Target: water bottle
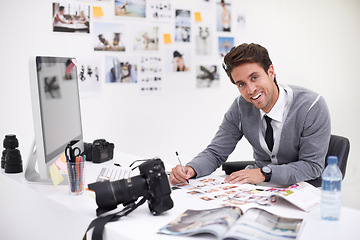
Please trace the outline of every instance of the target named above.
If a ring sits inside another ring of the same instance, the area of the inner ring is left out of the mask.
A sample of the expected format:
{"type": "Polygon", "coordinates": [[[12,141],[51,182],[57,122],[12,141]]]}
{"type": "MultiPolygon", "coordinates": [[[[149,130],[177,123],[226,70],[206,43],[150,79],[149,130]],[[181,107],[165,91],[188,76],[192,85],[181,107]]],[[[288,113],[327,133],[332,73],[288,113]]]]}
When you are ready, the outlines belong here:
{"type": "Polygon", "coordinates": [[[322,180],[321,203],[321,215],[322,219],[327,220],[335,221],[339,219],[340,215],[341,207],[341,188],[342,174],[337,164],[339,159],[335,156],[329,156],[327,160],[328,164],[324,171],[322,175],[322,180]]]}

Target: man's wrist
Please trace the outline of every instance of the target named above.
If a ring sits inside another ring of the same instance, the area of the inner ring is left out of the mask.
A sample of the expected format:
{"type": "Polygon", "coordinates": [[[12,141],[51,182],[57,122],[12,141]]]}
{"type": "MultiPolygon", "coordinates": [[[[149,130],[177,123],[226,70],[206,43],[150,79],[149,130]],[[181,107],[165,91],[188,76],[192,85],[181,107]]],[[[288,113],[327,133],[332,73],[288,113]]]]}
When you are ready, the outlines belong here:
{"type": "Polygon", "coordinates": [[[263,174],[265,178],[264,182],[269,182],[271,178],[272,174],[272,171],[271,167],[267,166],[263,166],[260,170],[262,174],[263,174]]]}

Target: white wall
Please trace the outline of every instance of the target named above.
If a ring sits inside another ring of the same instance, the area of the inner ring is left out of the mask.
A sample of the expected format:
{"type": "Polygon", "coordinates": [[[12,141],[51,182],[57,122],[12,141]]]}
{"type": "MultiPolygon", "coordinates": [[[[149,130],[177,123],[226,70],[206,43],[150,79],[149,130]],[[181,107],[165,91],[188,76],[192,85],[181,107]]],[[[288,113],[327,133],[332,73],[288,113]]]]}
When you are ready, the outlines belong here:
{"type": "MultiPolygon", "coordinates": [[[[315,90],[325,97],[330,109],[333,133],[346,136],[350,139],[351,143],[346,182],[360,181],[360,177],[356,174],[360,169],[360,161],[356,160],[360,153],[360,125],[358,125],[360,96],[358,92],[360,81],[358,70],[360,63],[360,2],[356,0],[306,0],[302,1],[288,0],[233,0],[233,15],[237,11],[246,13],[247,28],[239,32],[232,32],[237,44],[244,42],[255,42],[261,44],[267,48],[273,61],[279,82],[300,85],[315,90]]],[[[188,74],[164,74],[162,94],[155,96],[140,96],[137,87],[103,84],[101,97],[82,99],[82,112],[85,140],[91,141],[97,138],[104,138],[115,143],[117,150],[133,153],[143,157],[161,156],[165,162],[176,164],[174,152],[179,150],[184,162],[188,161],[207,145],[215,133],[227,108],[238,94],[237,90],[221,71],[221,87],[213,89],[195,89],[195,72],[188,74]]],[[[31,108],[28,71],[28,58],[34,55],[63,55],[70,56],[93,55],[103,58],[106,54],[93,52],[91,35],[56,34],[51,32],[52,2],[45,0],[1,1],[0,6],[0,57],[0,104],[1,108],[0,129],[0,141],[7,133],[15,133],[19,137],[21,154],[25,163],[34,134],[31,108]]],[[[251,147],[245,142],[241,142],[237,150],[229,159],[248,159],[252,157],[251,147]]],[[[202,11],[194,0],[174,0],[173,4],[194,11],[202,11]]],[[[113,11],[106,2],[98,3],[92,2],[88,4],[103,6],[105,13],[113,11]]],[[[162,32],[173,31],[173,24],[160,24],[162,32]]],[[[105,17],[99,21],[122,21],[132,24],[134,20],[122,20],[105,17]]],[[[164,55],[172,47],[161,45],[160,53],[164,55]]],[[[222,60],[214,56],[211,61],[220,65],[222,60]]]]}

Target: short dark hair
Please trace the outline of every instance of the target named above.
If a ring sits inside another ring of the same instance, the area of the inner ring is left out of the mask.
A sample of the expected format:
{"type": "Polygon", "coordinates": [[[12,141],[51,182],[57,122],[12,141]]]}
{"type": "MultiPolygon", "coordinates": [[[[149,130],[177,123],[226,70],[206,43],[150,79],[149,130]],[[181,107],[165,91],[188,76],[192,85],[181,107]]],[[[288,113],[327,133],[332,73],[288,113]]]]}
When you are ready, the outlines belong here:
{"type": "MultiPolygon", "coordinates": [[[[258,44],[252,43],[249,44],[245,43],[234,47],[228,52],[224,58],[224,61],[222,65],[225,71],[229,77],[232,83],[235,84],[235,82],[231,75],[232,70],[236,67],[242,64],[247,63],[257,63],[265,70],[266,74],[272,62],[269,56],[267,49],[258,44]]],[[[277,84],[275,77],[274,79],[275,84],[277,84]]]]}
{"type": "Polygon", "coordinates": [[[60,11],[64,10],[65,7],[64,6],[60,6],[59,8],[59,12],[60,11]]]}

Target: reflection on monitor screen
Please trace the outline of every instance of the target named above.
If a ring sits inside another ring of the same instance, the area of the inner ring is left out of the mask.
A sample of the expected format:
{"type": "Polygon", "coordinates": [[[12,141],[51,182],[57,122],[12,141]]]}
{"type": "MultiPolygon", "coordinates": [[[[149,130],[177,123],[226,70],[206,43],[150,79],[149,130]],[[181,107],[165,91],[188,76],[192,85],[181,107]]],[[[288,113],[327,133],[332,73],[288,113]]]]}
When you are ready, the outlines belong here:
{"type": "Polygon", "coordinates": [[[35,138],[34,145],[31,149],[24,178],[31,182],[52,183],[49,173],[49,168],[64,152],[65,148],[68,143],[73,142],[83,151],[83,140],[79,96],[77,74],[74,58],[64,57],[42,57],[38,56],[30,60],[29,68],[30,72],[30,80],[33,114],[35,138]]]}

